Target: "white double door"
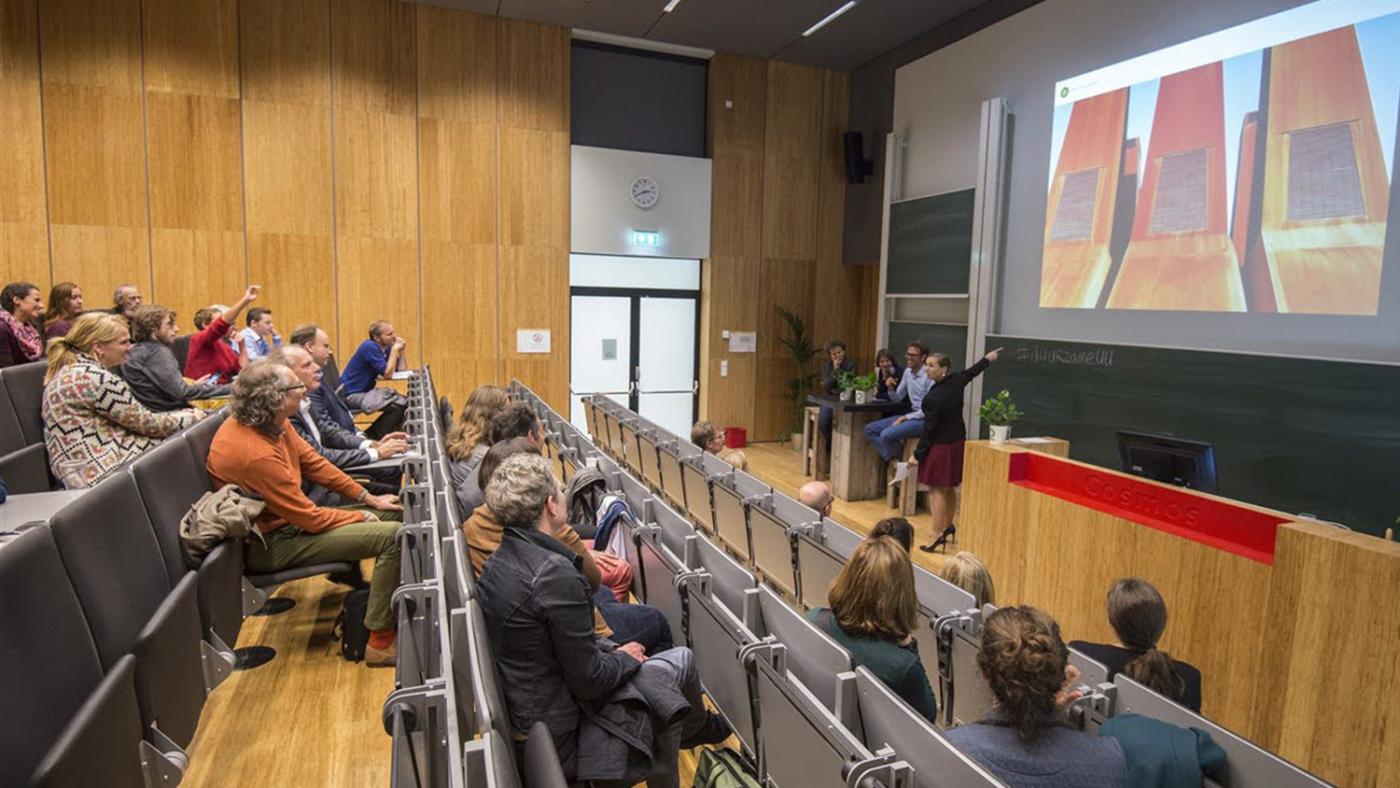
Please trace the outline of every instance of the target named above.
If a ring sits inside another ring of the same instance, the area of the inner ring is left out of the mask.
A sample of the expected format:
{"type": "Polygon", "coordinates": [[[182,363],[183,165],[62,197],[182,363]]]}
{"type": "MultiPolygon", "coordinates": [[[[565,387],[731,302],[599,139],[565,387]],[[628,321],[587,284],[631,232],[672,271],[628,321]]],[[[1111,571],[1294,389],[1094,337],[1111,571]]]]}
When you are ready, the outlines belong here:
{"type": "Polygon", "coordinates": [[[571,296],[571,422],[586,430],[581,399],[594,394],[603,394],[678,436],[688,436],[697,412],[698,380],[698,296],[691,292],[574,287],[571,296]]]}

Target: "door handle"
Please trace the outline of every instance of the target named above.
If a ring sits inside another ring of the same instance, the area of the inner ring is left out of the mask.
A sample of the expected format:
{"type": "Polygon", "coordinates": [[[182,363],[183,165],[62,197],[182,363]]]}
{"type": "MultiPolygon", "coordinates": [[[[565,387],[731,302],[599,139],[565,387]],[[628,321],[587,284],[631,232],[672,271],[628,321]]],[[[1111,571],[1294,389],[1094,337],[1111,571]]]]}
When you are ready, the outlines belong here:
{"type": "Polygon", "coordinates": [[[698,395],[699,385],[699,380],[693,381],[692,394],[694,395],[698,395]]]}

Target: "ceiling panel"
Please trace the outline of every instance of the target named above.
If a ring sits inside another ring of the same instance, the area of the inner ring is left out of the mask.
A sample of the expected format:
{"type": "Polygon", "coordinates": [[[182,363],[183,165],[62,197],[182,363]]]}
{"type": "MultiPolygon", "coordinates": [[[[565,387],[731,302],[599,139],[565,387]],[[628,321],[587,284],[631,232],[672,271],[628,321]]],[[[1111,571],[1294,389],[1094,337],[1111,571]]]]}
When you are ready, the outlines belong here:
{"type": "Polygon", "coordinates": [[[671,14],[662,13],[667,0],[420,0],[435,5],[700,48],[721,52],[777,59],[849,71],[912,38],[962,14],[987,0],[861,0],[855,7],[807,39],[800,33],[842,5],[845,0],[683,0],[671,14]]]}

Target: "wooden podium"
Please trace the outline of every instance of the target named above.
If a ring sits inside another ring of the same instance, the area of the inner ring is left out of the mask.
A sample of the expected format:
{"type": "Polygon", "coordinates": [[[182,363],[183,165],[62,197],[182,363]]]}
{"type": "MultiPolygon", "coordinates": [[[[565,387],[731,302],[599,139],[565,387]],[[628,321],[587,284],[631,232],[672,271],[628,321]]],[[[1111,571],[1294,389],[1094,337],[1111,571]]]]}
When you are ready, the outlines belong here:
{"type": "Polygon", "coordinates": [[[1155,482],[1013,445],[994,447],[984,441],[967,442],[958,546],[981,556],[995,579],[999,605],[1030,604],[1045,610],[1059,620],[1065,639],[1114,642],[1105,611],[1106,592],[1117,578],[1136,575],[1153,583],[1168,601],[1169,621],[1161,648],[1202,670],[1204,715],[1334,783],[1349,785],[1394,784],[1400,777],[1400,738],[1387,723],[1400,712],[1400,544],[1314,522],[1299,522],[1289,514],[1155,482]]]}

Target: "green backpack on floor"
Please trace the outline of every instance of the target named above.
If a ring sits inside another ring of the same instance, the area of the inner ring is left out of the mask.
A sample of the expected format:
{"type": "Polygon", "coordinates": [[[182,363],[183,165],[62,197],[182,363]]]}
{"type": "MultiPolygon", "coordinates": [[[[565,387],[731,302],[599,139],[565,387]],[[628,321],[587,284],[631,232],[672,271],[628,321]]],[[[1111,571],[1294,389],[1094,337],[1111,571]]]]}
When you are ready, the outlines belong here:
{"type": "Polygon", "coordinates": [[[729,748],[707,749],[702,753],[697,766],[692,788],[761,788],[761,783],[752,772],[740,754],[729,748]]]}

